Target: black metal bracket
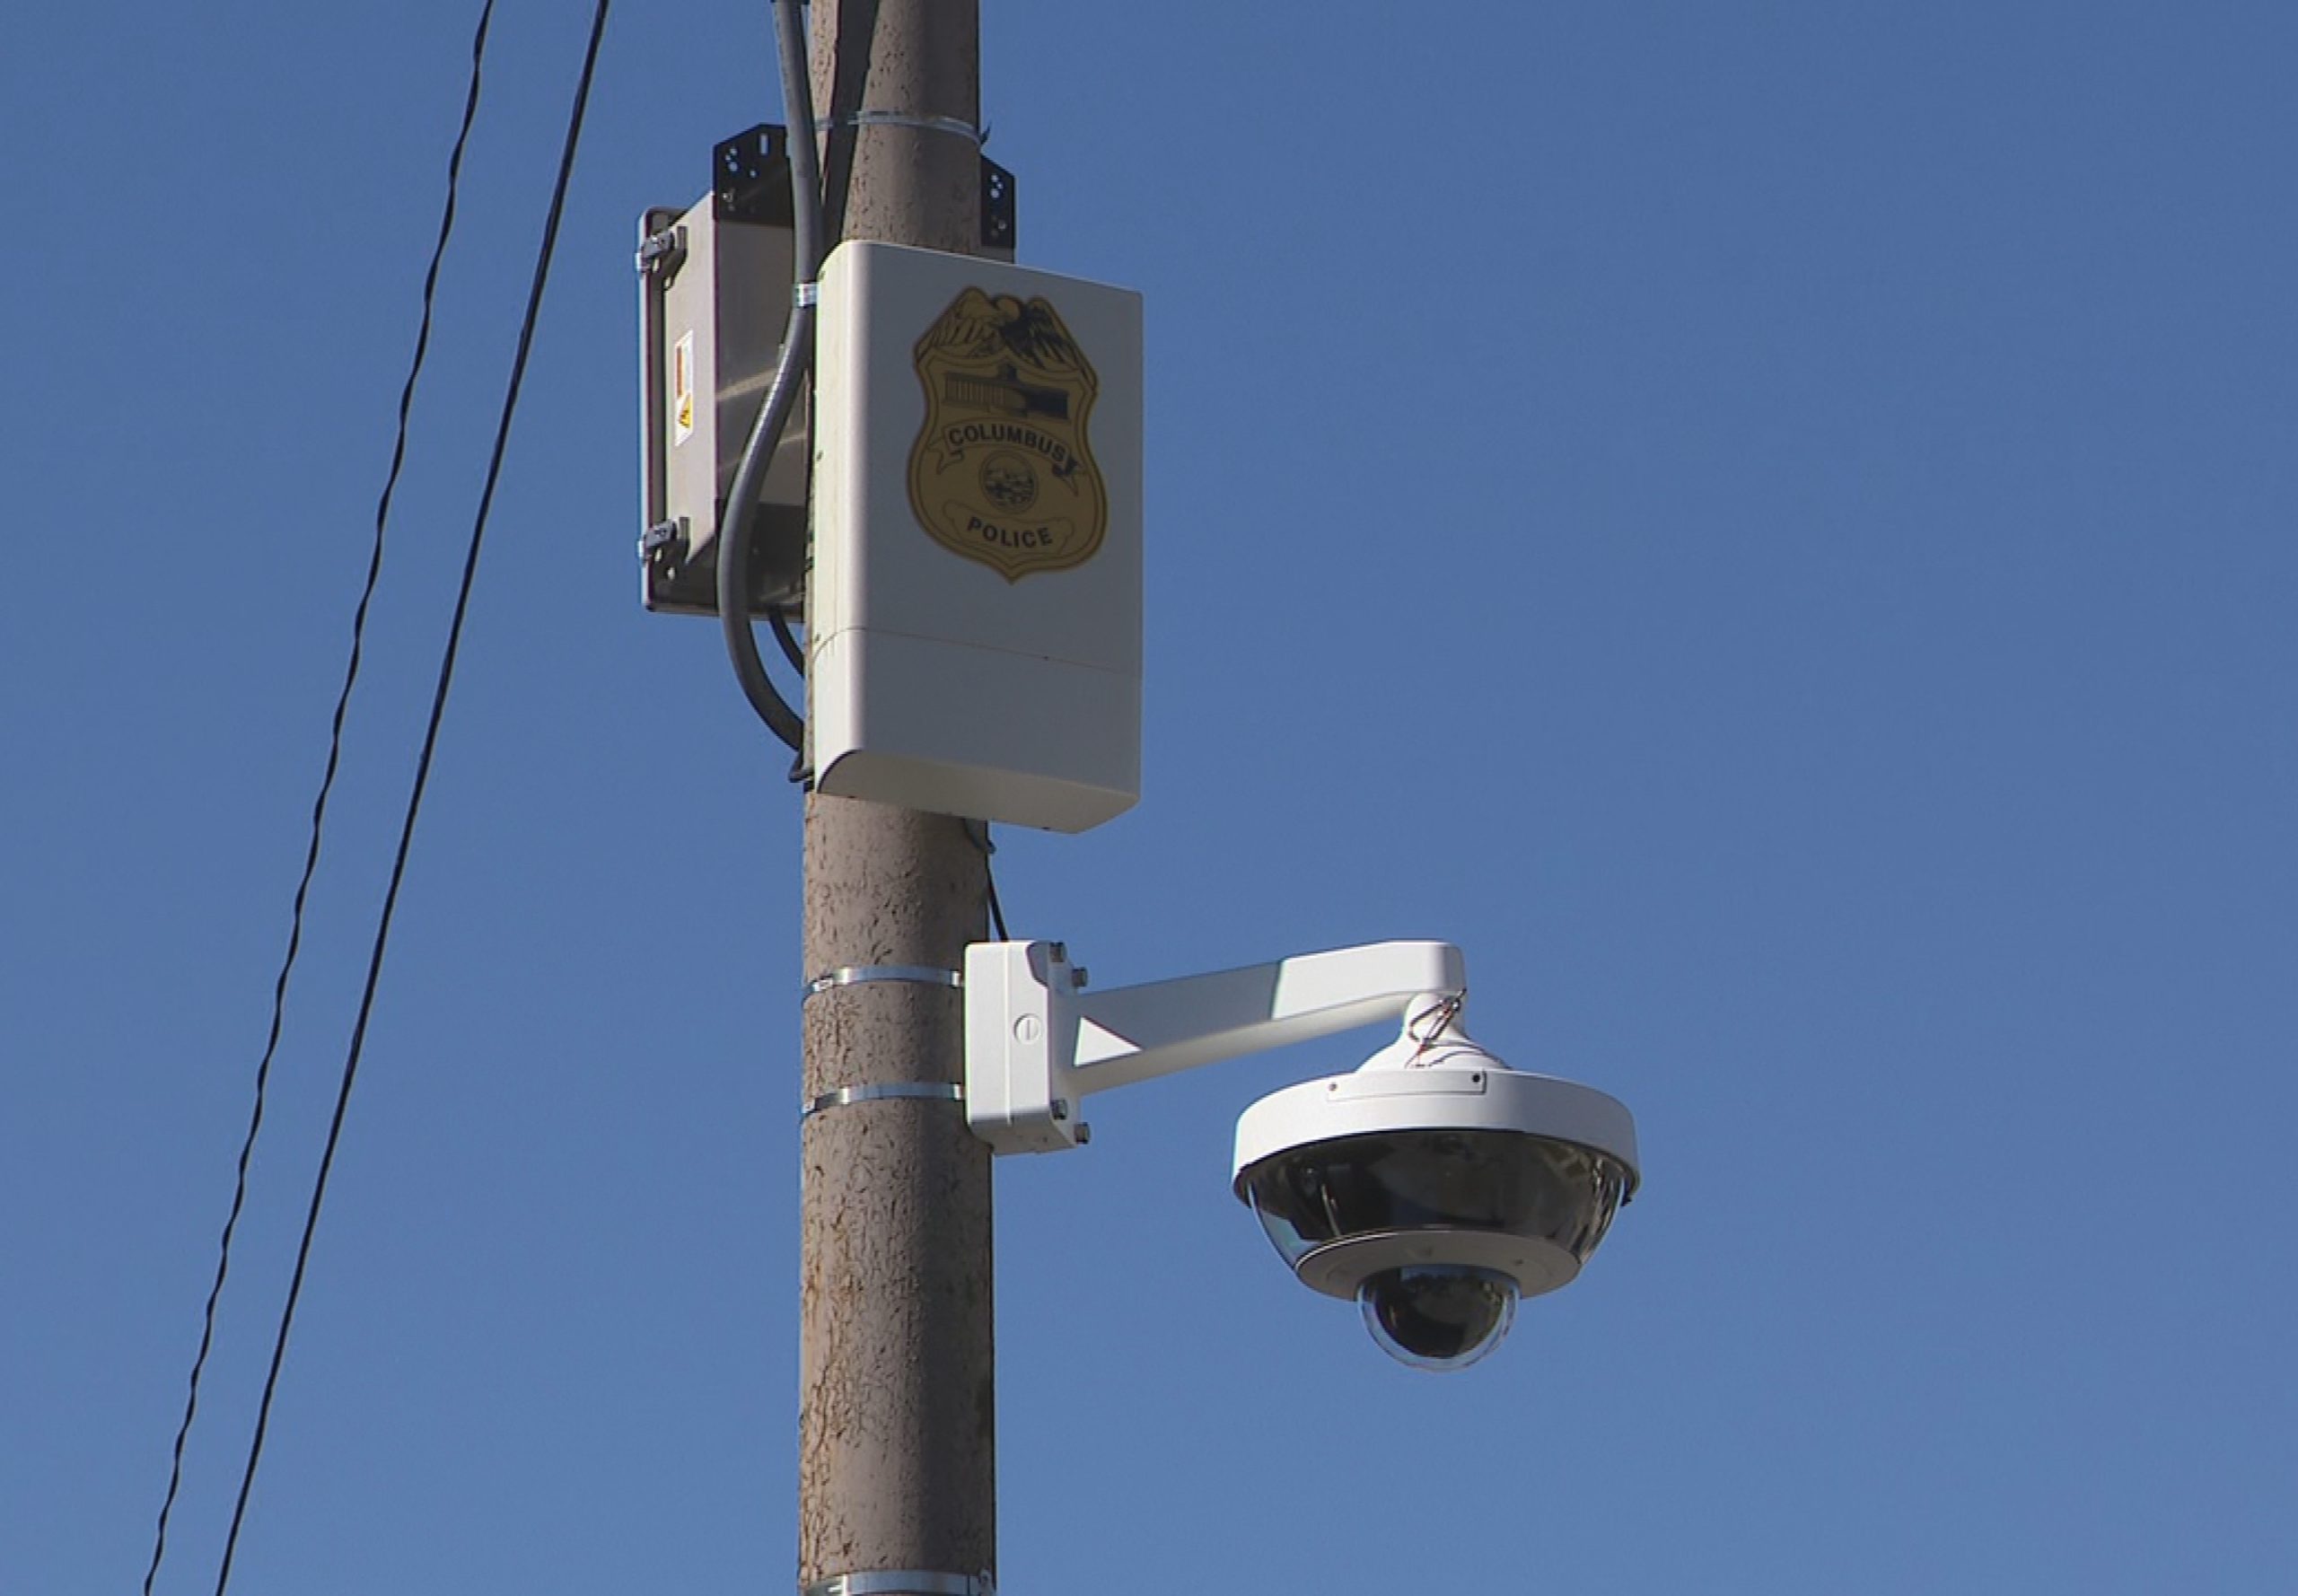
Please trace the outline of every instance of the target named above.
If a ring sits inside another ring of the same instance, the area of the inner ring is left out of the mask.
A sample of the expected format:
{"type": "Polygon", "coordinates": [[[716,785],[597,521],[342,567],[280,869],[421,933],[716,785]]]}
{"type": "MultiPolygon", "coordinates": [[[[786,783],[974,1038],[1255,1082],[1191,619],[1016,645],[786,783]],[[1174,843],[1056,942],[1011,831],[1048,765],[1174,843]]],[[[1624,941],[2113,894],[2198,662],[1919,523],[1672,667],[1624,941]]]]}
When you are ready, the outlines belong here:
{"type": "Polygon", "coordinates": [[[980,246],[984,251],[1011,258],[1017,242],[1016,181],[1013,173],[985,155],[980,158],[980,246]]]}
{"type": "Polygon", "coordinates": [[[714,215],[718,221],[767,224],[788,228],[794,225],[786,130],[774,124],[759,124],[714,146],[714,215]]]}
{"type": "MultiPolygon", "coordinates": [[[[759,124],[714,146],[714,214],[717,220],[787,227],[794,226],[786,129],[775,124],[759,124]]],[[[1010,257],[1017,246],[1017,183],[1013,173],[983,154],[979,172],[980,247],[985,252],[1010,257]]]]}

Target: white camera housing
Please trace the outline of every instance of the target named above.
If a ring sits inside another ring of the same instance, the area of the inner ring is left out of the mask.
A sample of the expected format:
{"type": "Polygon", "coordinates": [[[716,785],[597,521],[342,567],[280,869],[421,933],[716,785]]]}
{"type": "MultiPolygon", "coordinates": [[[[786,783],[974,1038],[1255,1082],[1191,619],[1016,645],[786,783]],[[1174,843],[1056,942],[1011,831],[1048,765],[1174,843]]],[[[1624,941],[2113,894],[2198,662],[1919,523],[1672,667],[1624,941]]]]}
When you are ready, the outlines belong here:
{"type": "Polygon", "coordinates": [[[1382,1020],[1400,1023],[1400,1034],[1356,1071],[1289,1086],[1254,1103],[1238,1121],[1232,1184],[1302,1284],[1328,1295],[1359,1300],[1376,1340],[1402,1361],[1434,1369],[1457,1368],[1481,1357],[1504,1335],[1517,1299],[1558,1289],[1576,1277],[1640,1180],[1632,1116],[1609,1095],[1567,1081],[1512,1070],[1469,1039],[1460,1024],[1466,978],[1459,950],[1439,943],[1390,943],[1297,957],[1276,963],[1089,995],[1061,943],[1003,942],[968,949],[966,1104],[971,1127],[999,1153],[1065,1150],[1088,1140],[1082,1101],[1098,1091],[1382,1020]]]}
{"type": "Polygon", "coordinates": [[[1407,1037],[1355,1072],[1288,1087],[1253,1104],[1239,1120],[1232,1184],[1302,1284],[1328,1295],[1360,1301],[1374,1338],[1400,1360],[1431,1369],[1460,1368],[1488,1353],[1507,1332],[1516,1301],[1568,1285],[1601,1241],[1636,1183],[1633,1120],[1615,1099],[1576,1083],[1509,1069],[1450,1028],[1432,1044],[1407,1037]]]}

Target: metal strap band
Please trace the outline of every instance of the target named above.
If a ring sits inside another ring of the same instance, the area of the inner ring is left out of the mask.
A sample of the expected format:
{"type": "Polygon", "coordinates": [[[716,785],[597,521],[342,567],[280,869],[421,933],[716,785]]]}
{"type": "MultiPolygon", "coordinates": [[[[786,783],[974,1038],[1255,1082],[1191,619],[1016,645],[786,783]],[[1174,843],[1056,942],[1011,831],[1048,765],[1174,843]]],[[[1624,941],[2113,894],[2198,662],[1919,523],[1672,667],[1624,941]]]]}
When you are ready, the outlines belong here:
{"type": "Polygon", "coordinates": [[[995,1596],[995,1582],[987,1573],[969,1576],[934,1572],[890,1570],[839,1574],[803,1586],[803,1596],[995,1596]]]}
{"type": "Polygon", "coordinates": [[[794,304],[799,307],[813,306],[819,303],[819,283],[811,281],[794,284],[793,295],[794,304]]]}
{"type": "Polygon", "coordinates": [[[978,146],[984,143],[984,135],[979,127],[954,118],[925,116],[880,110],[863,110],[821,118],[816,123],[818,132],[828,133],[842,128],[870,127],[890,127],[949,134],[964,138],[978,146]]]}
{"type": "Polygon", "coordinates": [[[809,998],[838,987],[882,981],[904,982],[960,988],[963,984],[962,972],[955,969],[903,965],[873,965],[839,968],[807,981],[803,996],[809,998]]]}
{"type": "Polygon", "coordinates": [[[900,1099],[962,1101],[964,1094],[960,1083],[898,1083],[846,1087],[818,1096],[803,1105],[800,1117],[802,1121],[829,1109],[884,1099],[900,1099]]]}

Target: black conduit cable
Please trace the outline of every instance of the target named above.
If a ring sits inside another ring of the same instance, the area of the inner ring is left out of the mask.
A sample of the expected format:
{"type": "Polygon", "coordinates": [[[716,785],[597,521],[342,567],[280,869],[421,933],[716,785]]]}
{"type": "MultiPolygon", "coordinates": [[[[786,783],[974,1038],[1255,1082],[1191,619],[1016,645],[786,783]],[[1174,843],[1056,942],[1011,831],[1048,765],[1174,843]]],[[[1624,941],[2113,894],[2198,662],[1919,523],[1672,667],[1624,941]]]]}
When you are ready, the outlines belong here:
{"type": "Polygon", "coordinates": [[[787,617],[780,607],[776,606],[769,613],[770,628],[785,659],[795,672],[803,677],[806,671],[806,660],[803,650],[793,634],[787,617]]]}
{"type": "Polygon", "coordinates": [[[224,1596],[256,1474],[331,1168],[339,1143],[376,995],[392,918],[410,853],[412,837],[439,739],[489,514],[507,449],[508,438],[533,340],[610,7],[610,0],[597,1],[513,360],[472,529],[425,734],[373,943],[365,981],[270,1361],[217,1577],[215,1596],[224,1596]]]}
{"type": "Polygon", "coordinates": [[[1011,941],[994,878],[994,855],[996,851],[989,823],[986,820],[969,820],[963,822],[967,836],[981,852],[984,862],[986,902],[992,926],[998,941],[1011,941]]]}
{"type": "MultiPolygon", "coordinates": [[[[821,255],[820,188],[804,18],[798,0],[774,0],[781,84],[789,129],[786,145],[791,171],[794,221],[794,294],[785,336],[769,389],[751,425],[729,494],[727,515],[719,534],[716,564],[719,615],[730,660],[746,698],[768,728],[803,759],[803,722],[776,690],[763,666],[749,610],[749,544],[759,495],[811,363],[814,338],[816,276],[821,255]]],[[[797,653],[785,620],[776,630],[786,655],[797,653]]]]}
{"type": "MultiPolygon", "coordinates": [[[[748,543],[759,493],[813,357],[817,279],[823,251],[822,203],[803,0],[771,0],[776,28],[776,53],[788,133],[794,222],[794,300],[788,329],[768,392],[755,419],[731,488],[727,523],[721,531],[716,566],[720,618],[731,661],[747,698],[768,727],[800,756],[791,779],[806,778],[803,721],[778,695],[766,673],[748,611],[748,543]]],[[[984,855],[986,899],[999,940],[1008,936],[990,863],[994,846],[985,821],[977,839],[984,855]]],[[[803,677],[806,660],[778,606],[767,617],[778,646],[794,669],[803,677]]]]}
{"type": "Polygon", "coordinates": [[[990,855],[995,850],[985,848],[985,887],[987,909],[997,938],[1001,942],[1011,940],[996,885],[990,855]]]}
{"type": "Polygon", "coordinates": [[[232,1243],[245,1201],[251,1156],[262,1125],[268,1077],[282,1037],[285,996],[299,952],[305,909],[317,866],[329,802],[339,765],[347,707],[360,671],[364,629],[382,568],[387,525],[407,447],[412,399],[427,354],[437,282],[455,220],[460,168],[479,101],[482,66],[494,0],[486,0],[472,39],[469,83],[461,119],[448,161],[446,193],[438,233],[423,283],[419,322],[408,371],[399,399],[396,433],[387,474],[377,504],[370,559],[352,622],[349,654],[333,713],[323,773],[311,814],[306,854],[294,898],[285,952],[275,981],[268,1038],[256,1073],[252,1108],[237,1161],[232,1200],[219,1241],[215,1270],[203,1311],[200,1338],[189,1378],[186,1404],[172,1447],[170,1472],[142,1591],[151,1596],[165,1552],[170,1518],[180,1490],[187,1441],[197,1414],[202,1374],[213,1345],[218,1304],[228,1276],[232,1243]]]}
{"type": "MultiPolygon", "coordinates": [[[[721,614],[737,674],[761,716],[782,732],[751,686],[754,680],[785,716],[790,713],[767,683],[747,618],[727,609],[726,594],[748,590],[729,580],[729,570],[746,580],[747,525],[752,504],[799,384],[811,361],[816,279],[823,252],[821,185],[814,141],[815,114],[808,68],[809,50],[802,0],[772,0],[777,31],[777,54],[785,112],[792,124],[790,149],[794,240],[794,275],[797,280],[791,324],[771,390],[750,437],[732,489],[738,536],[722,542],[718,566],[721,614]],[[760,447],[771,420],[771,441],[760,447]]],[[[998,940],[1010,940],[991,864],[995,848],[987,821],[967,821],[967,830],[983,854],[987,908],[998,940]]],[[[779,610],[770,617],[777,641],[793,665],[803,676],[805,660],[779,610]]],[[[805,767],[802,749],[801,764],[792,774],[797,780],[805,767]]],[[[782,733],[794,750],[801,741],[782,733]]]]}

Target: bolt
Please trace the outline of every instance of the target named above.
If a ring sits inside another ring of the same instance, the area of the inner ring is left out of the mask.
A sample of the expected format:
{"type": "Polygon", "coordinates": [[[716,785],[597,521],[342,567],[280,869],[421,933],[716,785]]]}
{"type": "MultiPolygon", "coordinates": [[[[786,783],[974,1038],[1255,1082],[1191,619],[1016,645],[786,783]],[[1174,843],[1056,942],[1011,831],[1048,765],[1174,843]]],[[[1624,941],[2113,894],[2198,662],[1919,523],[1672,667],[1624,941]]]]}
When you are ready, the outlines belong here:
{"type": "Polygon", "coordinates": [[[1089,971],[1083,967],[1075,967],[1072,972],[1072,984],[1075,989],[1083,989],[1088,984],[1089,971]]]}
{"type": "Polygon", "coordinates": [[[1075,1134],[1075,1143],[1080,1145],[1089,1144],[1092,1136],[1090,1125],[1082,1122],[1077,1125],[1075,1134]]]}
{"type": "Polygon", "coordinates": [[[1055,1099],[1051,1104],[1051,1117],[1057,1121],[1064,1121],[1069,1118],[1069,1105],[1065,1099],[1055,1099]]]}

